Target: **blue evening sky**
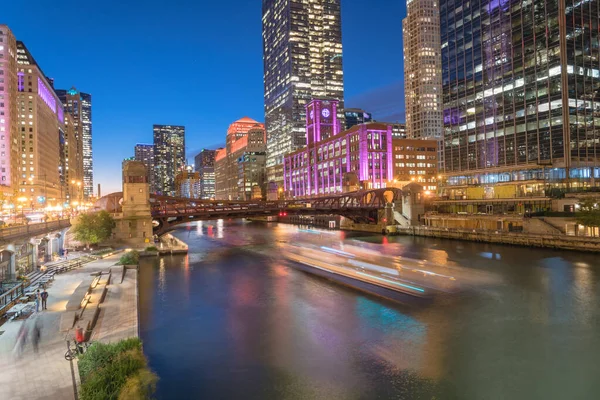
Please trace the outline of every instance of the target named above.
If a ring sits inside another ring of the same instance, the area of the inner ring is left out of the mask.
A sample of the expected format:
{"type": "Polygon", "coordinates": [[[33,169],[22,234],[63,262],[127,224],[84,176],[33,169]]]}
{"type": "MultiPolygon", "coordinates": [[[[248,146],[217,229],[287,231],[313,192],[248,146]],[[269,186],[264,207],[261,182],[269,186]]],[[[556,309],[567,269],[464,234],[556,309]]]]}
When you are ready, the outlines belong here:
{"type": "MultiPolygon", "coordinates": [[[[227,126],[235,120],[247,116],[264,121],[262,72],[261,0],[210,1],[206,0],[137,1],[123,0],[81,1],[11,0],[3,2],[0,23],[7,24],[19,40],[23,40],[46,74],[55,79],[55,87],[67,89],[74,86],[93,95],[93,126],[94,184],[101,183],[103,195],[120,189],[121,159],[132,155],[135,143],[152,143],[152,124],[185,124],[187,153],[190,158],[204,147],[214,148],[223,143],[227,126]]],[[[342,0],[342,14],[346,106],[365,108],[381,120],[404,121],[404,108],[401,22],[406,13],[405,0],[342,0]]]]}

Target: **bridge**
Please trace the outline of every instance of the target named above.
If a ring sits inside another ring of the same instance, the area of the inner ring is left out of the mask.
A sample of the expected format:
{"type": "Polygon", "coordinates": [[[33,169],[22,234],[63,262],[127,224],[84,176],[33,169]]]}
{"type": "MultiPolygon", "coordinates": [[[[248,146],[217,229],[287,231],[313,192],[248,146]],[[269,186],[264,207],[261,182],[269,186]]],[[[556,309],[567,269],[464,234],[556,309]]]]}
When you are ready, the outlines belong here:
{"type": "Polygon", "coordinates": [[[379,211],[386,208],[388,204],[402,201],[402,190],[395,188],[387,188],[352,192],[333,196],[305,199],[270,201],[211,201],[163,196],[150,195],[151,214],[153,221],[153,233],[160,235],[172,230],[174,226],[200,220],[207,220],[237,218],[251,218],[275,216],[300,215],[339,215],[358,223],[373,224],[378,223],[379,211]]]}
{"type": "Polygon", "coordinates": [[[70,227],[71,224],[69,219],[64,219],[60,220],[57,220],[39,223],[33,223],[25,225],[11,226],[0,229],[0,245],[6,243],[23,238],[27,238],[39,235],[42,235],[70,227]]]}

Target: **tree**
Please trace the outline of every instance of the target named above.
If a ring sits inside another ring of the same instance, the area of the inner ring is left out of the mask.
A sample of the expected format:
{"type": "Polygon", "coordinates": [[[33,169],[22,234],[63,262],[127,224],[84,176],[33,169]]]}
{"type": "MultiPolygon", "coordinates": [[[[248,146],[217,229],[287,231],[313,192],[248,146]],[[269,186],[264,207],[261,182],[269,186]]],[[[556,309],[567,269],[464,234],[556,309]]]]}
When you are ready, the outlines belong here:
{"type": "Polygon", "coordinates": [[[588,227],[595,228],[600,228],[600,210],[598,209],[598,205],[595,199],[585,199],[579,203],[579,206],[581,211],[576,214],[576,220],[578,224],[588,227]]]}
{"type": "Polygon", "coordinates": [[[114,223],[113,219],[108,212],[104,211],[99,211],[101,212],[84,214],[80,215],[73,229],[74,238],[78,241],[84,243],[88,246],[102,242],[110,238],[111,236],[114,223]]]}

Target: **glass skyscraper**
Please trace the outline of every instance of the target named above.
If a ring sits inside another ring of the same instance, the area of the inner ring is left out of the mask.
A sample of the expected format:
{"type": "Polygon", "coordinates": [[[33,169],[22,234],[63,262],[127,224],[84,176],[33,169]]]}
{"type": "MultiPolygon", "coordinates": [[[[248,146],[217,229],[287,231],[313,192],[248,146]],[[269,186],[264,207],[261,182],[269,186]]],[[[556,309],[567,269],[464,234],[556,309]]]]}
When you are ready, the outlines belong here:
{"type": "Polygon", "coordinates": [[[305,127],[305,107],[314,98],[329,98],[339,100],[338,118],[343,124],[343,100],[344,94],[342,60],[342,45],[340,0],[262,0],[265,123],[267,134],[267,179],[282,184],[283,178],[283,159],[286,154],[306,146],[305,127]]]}
{"type": "Polygon", "coordinates": [[[134,148],[134,160],[144,163],[147,171],[148,180],[150,191],[150,193],[154,193],[157,191],[154,177],[155,162],[154,161],[154,145],[150,144],[136,144],[134,148]]]}
{"type": "Polygon", "coordinates": [[[444,124],[444,170],[445,190],[442,194],[452,198],[484,198],[547,197],[551,189],[562,190],[595,185],[600,175],[600,95],[599,0],[526,0],[520,1],[498,0],[469,1],[457,0],[440,0],[444,124]]]}
{"type": "Polygon", "coordinates": [[[83,194],[85,198],[92,197],[94,189],[93,180],[93,163],[92,140],[92,95],[78,91],[74,86],[68,90],[62,90],[60,89],[54,90],[64,105],[67,112],[73,116],[76,130],[78,135],[81,135],[82,146],[83,150],[82,156],[83,162],[83,194]]]}
{"type": "Polygon", "coordinates": [[[175,177],[179,172],[183,171],[186,165],[185,152],[185,126],[161,125],[153,125],[154,145],[154,166],[155,164],[154,178],[155,188],[157,193],[163,195],[175,196],[175,177]]]}

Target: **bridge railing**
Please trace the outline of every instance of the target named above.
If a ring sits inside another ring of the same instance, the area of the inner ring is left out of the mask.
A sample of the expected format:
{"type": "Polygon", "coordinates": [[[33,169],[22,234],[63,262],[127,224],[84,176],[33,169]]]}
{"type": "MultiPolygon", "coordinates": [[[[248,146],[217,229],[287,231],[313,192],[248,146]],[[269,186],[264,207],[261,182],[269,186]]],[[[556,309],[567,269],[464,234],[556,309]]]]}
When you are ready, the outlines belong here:
{"type": "Polygon", "coordinates": [[[15,226],[12,226],[0,229],[0,240],[22,236],[42,234],[50,231],[57,230],[71,226],[69,219],[63,219],[61,220],[57,220],[46,222],[15,226]]]}

